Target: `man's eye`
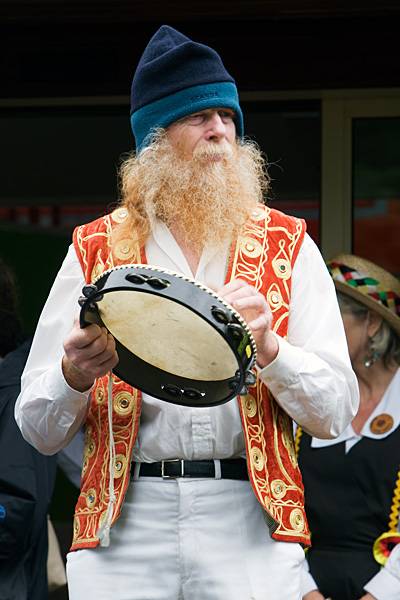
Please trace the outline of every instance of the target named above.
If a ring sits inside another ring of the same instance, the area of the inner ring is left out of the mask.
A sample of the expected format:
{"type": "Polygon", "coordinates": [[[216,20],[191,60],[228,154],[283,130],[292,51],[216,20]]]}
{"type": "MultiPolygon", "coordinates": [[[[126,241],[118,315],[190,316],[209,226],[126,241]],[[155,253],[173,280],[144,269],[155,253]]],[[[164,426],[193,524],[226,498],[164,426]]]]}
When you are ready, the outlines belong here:
{"type": "Polygon", "coordinates": [[[221,120],[225,123],[229,122],[234,120],[234,113],[229,111],[219,111],[219,113],[221,120]]]}
{"type": "Polygon", "coordinates": [[[204,121],[205,116],[202,114],[192,114],[194,115],[190,115],[184,119],[185,123],[189,124],[190,125],[199,125],[203,123],[204,121]]]}

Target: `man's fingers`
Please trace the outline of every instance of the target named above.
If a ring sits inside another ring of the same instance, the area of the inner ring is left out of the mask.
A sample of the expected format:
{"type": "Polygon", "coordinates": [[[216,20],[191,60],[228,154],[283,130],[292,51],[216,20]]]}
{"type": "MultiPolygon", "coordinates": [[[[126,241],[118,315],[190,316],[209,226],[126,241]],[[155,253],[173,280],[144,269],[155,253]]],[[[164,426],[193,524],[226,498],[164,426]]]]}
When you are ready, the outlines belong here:
{"type": "Polygon", "coordinates": [[[253,333],[257,333],[260,330],[266,330],[270,328],[270,323],[268,318],[266,314],[261,314],[260,316],[253,320],[247,323],[249,327],[253,333]]]}
{"type": "Polygon", "coordinates": [[[233,305],[239,310],[244,310],[249,309],[261,311],[269,312],[269,308],[267,303],[265,299],[259,294],[257,295],[248,297],[248,296],[236,299],[233,301],[233,305]]]}
{"type": "Polygon", "coordinates": [[[243,287],[248,285],[244,280],[238,279],[233,279],[233,280],[226,284],[221,288],[217,290],[217,294],[223,297],[225,297],[227,293],[228,294],[234,292],[239,289],[243,287]]]}
{"type": "Polygon", "coordinates": [[[103,326],[103,328],[96,324],[91,324],[84,328],[80,327],[78,322],[75,322],[72,330],[68,338],[68,342],[76,348],[78,349],[82,349],[88,346],[94,342],[98,338],[108,332],[103,326]]]}

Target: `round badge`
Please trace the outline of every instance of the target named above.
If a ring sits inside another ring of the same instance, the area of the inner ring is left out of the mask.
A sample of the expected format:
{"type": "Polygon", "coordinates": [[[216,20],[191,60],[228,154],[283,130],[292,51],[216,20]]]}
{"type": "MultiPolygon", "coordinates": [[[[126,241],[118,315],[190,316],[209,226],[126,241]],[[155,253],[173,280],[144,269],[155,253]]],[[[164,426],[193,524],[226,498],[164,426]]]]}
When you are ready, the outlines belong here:
{"type": "Polygon", "coordinates": [[[386,413],[382,413],[373,419],[370,424],[370,429],[372,433],[379,435],[387,432],[393,427],[394,421],[392,416],[386,413]]]}

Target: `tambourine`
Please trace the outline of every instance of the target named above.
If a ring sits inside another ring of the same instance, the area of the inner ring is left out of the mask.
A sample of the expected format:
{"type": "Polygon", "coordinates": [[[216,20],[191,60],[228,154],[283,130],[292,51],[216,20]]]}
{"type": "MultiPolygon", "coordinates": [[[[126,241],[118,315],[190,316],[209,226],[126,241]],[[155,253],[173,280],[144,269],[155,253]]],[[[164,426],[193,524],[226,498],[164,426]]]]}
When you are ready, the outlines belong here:
{"type": "Polygon", "coordinates": [[[196,281],[176,273],[148,265],[132,264],[118,266],[106,271],[91,284],[84,286],[79,303],[81,307],[80,318],[81,328],[93,323],[105,326],[115,339],[119,361],[113,371],[119,378],[149,395],[176,404],[197,407],[211,406],[225,403],[237,395],[247,393],[247,386],[254,385],[256,378],[252,370],[256,357],[256,347],[251,331],[240,315],[210,289],[196,281]]]}

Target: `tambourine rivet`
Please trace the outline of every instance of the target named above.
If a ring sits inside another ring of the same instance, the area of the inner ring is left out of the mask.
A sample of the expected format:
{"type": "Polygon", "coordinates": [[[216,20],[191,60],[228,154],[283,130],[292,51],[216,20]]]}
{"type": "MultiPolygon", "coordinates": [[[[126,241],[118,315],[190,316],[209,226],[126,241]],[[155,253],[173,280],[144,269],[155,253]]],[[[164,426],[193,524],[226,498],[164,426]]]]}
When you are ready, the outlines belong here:
{"type": "Polygon", "coordinates": [[[82,289],[82,294],[87,298],[89,298],[93,293],[97,292],[97,286],[93,284],[87,284],[89,285],[85,285],[82,289]]]}

